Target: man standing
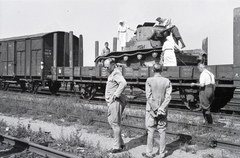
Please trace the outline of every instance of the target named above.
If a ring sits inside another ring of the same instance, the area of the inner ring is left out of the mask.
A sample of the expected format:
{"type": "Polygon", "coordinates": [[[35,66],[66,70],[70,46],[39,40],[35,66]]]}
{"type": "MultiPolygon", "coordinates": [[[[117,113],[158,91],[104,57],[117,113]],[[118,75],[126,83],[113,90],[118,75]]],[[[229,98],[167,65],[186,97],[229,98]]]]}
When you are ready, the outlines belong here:
{"type": "Polygon", "coordinates": [[[123,22],[125,21],[121,20],[119,21],[118,30],[118,38],[120,41],[121,50],[123,51],[124,49],[125,46],[126,48],[127,36],[127,31],[128,29],[132,31],[135,31],[132,29],[125,23],[123,22]]]}
{"type": "Polygon", "coordinates": [[[200,76],[199,83],[191,83],[191,86],[196,86],[200,87],[199,97],[200,105],[200,109],[204,110],[203,111],[203,115],[205,120],[208,124],[212,124],[213,122],[210,110],[210,105],[211,105],[214,98],[215,86],[215,78],[213,74],[205,68],[205,65],[201,63],[198,64],[198,69],[201,73],[200,76]]]}
{"type": "Polygon", "coordinates": [[[164,37],[166,38],[164,42],[162,47],[162,51],[160,61],[163,65],[164,66],[177,66],[177,61],[175,53],[175,50],[180,50],[179,46],[175,43],[172,37],[168,31],[167,31],[163,33],[164,37]]]}
{"type": "Polygon", "coordinates": [[[146,153],[142,153],[142,155],[149,158],[154,157],[153,150],[153,139],[154,131],[157,129],[159,133],[160,138],[159,149],[157,153],[158,154],[160,154],[160,157],[165,157],[167,151],[165,150],[166,144],[165,136],[166,134],[167,121],[168,105],[171,99],[172,87],[170,80],[166,78],[161,76],[162,69],[161,65],[157,63],[153,65],[153,68],[154,76],[147,79],[145,87],[146,91],[146,97],[147,101],[146,106],[146,115],[145,122],[148,134],[147,143],[146,153]]]}
{"type": "Polygon", "coordinates": [[[105,42],[105,48],[103,48],[102,53],[101,55],[105,56],[109,54],[110,52],[110,48],[107,47],[109,46],[108,42],[105,42]]]}
{"type": "Polygon", "coordinates": [[[127,83],[122,74],[118,69],[114,60],[112,59],[107,59],[103,62],[105,67],[109,73],[108,80],[106,86],[105,95],[105,99],[107,103],[108,107],[108,121],[112,128],[114,133],[114,143],[113,148],[108,151],[112,153],[117,153],[122,151],[125,145],[121,136],[121,120],[122,114],[127,103],[127,99],[125,95],[123,94],[122,94],[127,85],[127,83]]]}

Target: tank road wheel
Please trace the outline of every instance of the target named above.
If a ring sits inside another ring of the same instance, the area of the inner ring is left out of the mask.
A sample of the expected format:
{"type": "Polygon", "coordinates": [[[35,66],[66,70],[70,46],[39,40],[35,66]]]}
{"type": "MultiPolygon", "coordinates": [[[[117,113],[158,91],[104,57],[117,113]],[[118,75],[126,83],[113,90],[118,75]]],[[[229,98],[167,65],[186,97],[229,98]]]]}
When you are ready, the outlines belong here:
{"type": "Polygon", "coordinates": [[[97,87],[95,84],[80,84],[79,87],[80,94],[83,99],[90,100],[93,98],[94,98],[94,97],[96,93],[97,87]]]}
{"type": "Polygon", "coordinates": [[[198,97],[198,93],[199,93],[197,89],[187,88],[181,88],[179,89],[180,97],[182,100],[182,101],[186,107],[190,110],[192,110],[198,107],[199,101],[198,97]]]}

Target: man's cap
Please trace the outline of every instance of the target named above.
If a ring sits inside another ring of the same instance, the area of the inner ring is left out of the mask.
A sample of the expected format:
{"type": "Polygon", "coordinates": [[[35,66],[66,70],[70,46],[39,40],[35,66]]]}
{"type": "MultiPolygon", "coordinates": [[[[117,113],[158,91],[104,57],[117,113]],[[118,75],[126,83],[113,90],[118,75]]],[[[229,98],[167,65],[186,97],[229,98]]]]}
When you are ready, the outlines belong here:
{"type": "Polygon", "coordinates": [[[157,21],[161,21],[161,19],[163,18],[159,17],[155,20],[157,21]]]}
{"type": "Polygon", "coordinates": [[[153,71],[156,72],[161,72],[162,70],[162,65],[158,63],[155,63],[153,66],[153,71]]]}
{"type": "Polygon", "coordinates": [[[123,20],[119,20],[119,23],[123,23],[124,21],[123,20]]]}

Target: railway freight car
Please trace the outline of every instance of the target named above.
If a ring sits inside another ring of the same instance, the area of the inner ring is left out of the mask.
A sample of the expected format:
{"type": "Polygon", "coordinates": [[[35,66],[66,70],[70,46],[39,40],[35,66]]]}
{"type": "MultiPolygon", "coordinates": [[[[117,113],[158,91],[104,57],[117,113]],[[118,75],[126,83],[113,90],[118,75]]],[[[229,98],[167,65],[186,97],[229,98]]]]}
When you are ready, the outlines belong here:
{"type": "MultiPolygon", "coordinates": [[[[52,69],[57,71],[48,77],[56,80],[58,82],[65,82],[70,83],[70,90],[77,92],[85,99],[90,99],[94,97],[97,92],[103,94],[104,94],[105,86],[107,79],[107,73],[105,68],[98,64],[102,60],[110,57],[115,59],[118,62],[120,70],[126,79],[129,87],[134,88],[145,89],[145,82],[147,78],[153,75],[151,64],[155,62],[158,62],[161,51],[161,44],[156,41],[152,42],[151,38],[144,38],[151,36],[153,31],[161,31],[161,27],[156,29],[151,26],[142,27],[138,28],[136,36],[128,48],[121,52],[115,51],[106,56],[100,56],[96,57],[96,66],[74,67],[70,68],[68,67],[55,67],[52,69]],[[65,70],[67,70],[71,69],[71,73],[66,76],[65,70]],[[147,60],[149,65],[145,65],[147,60]],[[152,31],[146,31],[148,30],[154,30],[152,31]],[[155,44],[153,48],[153,43],[155,44]],[[150,35],[147,33],[150,32],[150,35]]],[[[239,56],[240,48],[239,38],[240,30],[240,17],[239,13],[240,8],[236,8],[234,12],[234,64],[218,65],[208,65],[208,69],[213,72],[216,77],[216,88],[215,99],[211,108],[220,109],[231,102],[231,106],[227,106],[230,108],[236,108],[240,110],[237,105],[240,101],[239,97],[240,75],[240,54],[239,56]]],[[[178,66],[164,67],[162,75],[170,79],[172,83],[174,92],[178,92],[180,98],[186,106],[195,105],[198,103],[199,99],[198,97],[199,89],[189,86],[193,82],[197,82],[200,74],[196,66],[199,61],[199,55],[206,55],[205,53],[201,54],[193,51],[188,51],[193,53],[192,54],[184,53],[179,54],[179,59],[178,66]],[[183,63],[189,63],[187,65],[183,63]]],[[[98,55],[98,48],[97,48],[95,54],[98,55]]],[[[207,62],[201,59],[201,61],[206,63],[207,62]]],[[[99,45],[97,41],[95,45],[99,45]]],[[[113,42],[116,43],[116,38],[113,42]]]]}
{"type": "Polygon", "coordinates": [[[11,84],[12,85],[20,86],[22,91],[29,91],[35,93],[39,87],[43,87],[48,86],[50,91],[53,93],[57,92],[61,85],[61,83],[54,79],[49,79],[46,77],[55,71],[51,67],[70,67],[69,59],[73,65],[71,66],[82,66],[82,50],[79,46],[79,38],[73,35],[73,33],[62,32],[58,32],[53,32],[10,38],[0,39],[0,89],[7,90],[11,84]]]}

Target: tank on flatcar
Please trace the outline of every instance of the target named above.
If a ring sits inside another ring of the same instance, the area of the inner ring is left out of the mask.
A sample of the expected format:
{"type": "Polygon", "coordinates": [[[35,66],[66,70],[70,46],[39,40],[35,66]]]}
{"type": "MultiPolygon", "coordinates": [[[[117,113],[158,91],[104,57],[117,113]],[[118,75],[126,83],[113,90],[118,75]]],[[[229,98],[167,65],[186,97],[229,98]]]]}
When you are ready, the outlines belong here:
{"type": "MultiPolygon", "coordinates": [[[[139,67],[144,66],[142,67],[152,66],[155,62],[159,62],[162,51],[162,46],[165,39],[163,32],[167,31],[171,32],[171,28],[172,27],[168,28],[161,26],[154,26],[154,23],[145,22],[143,25],[139,25],[136,30],[135,35],[130,41],[126,43],[126,46],[123,51],[118,51],[112,52],[109,54],[105,56],[98,56],[95,60],[96,63],[101,63],[101,61],[107,58],[115,58],[116,61],[121,64],[127,67],[139,67]]],[[[192,65],[196,65],[200,62],[205,62],[206,65],[207,63],[207,53],[204,51],[200,49],[196,49],[192,50],[175,51],[178,66],[192,65]]]]}
{"type": "MultiPolygon", "coordinates": [[[[39,34],[24,36],[1,39],[0,40],[0,89],[4,89],[7,90],[11,84],[20,85],[23,92],[27,90],[35,93],[40,86],[48,86],[51,92],[56,93],[61,85],[61,83],[55,80],[48,79],[48,75],[51,75],[52,72],[56,73],[56,70],[52,70],[52,67],[57,67],[69,66],[69,33],[59,31],[57,32],[41,33],[39,34]]],[[[77,61],[79,54],[75,50],[73,53],[74,55],[73,62],[76,66],[80,66],[77,61]]],[[[74,49],[78,50],[78,38],[73,35],[73,44],[74,49]]]]}

